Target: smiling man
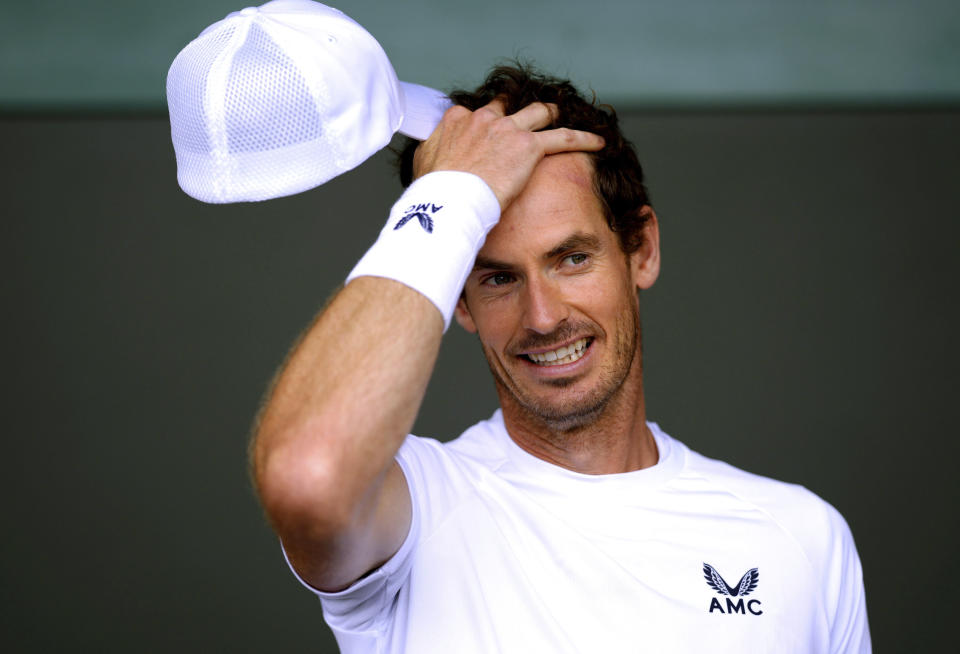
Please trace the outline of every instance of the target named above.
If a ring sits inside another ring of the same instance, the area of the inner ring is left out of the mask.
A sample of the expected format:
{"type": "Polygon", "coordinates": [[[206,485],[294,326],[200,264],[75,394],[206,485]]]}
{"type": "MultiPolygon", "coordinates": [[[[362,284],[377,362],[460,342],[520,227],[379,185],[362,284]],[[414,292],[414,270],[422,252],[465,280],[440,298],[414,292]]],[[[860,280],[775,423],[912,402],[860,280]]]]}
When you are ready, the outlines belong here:
{"type": "Polygon", "coordinates": [[[619,239],[606,222],[603,206],[594,190],[592,162],[585,153],[567,153],[550,156],[538,165],[521,195],[504,212],[477,257],[454,316],[466,330],[478,333],[495,382],[504,415],[510,416],[510,435],[523,449],[566,468],[595,474],[640,469],[656,463],[656,446],[644,419],[637,288],[651,287],[660,269],[656,217],[646,206],[643,242],[633,253],[624,253],[619,239]],[[632,434],[598,447],[598,433],[632,434]]]}
{"type": "Polygon", "coordinates": [[[638,293],[655,283],[660,269],[659,229],[634,151],[619,131],[615,115],[584,100],[569,84],[524,69],[500,68],[475,92],[452,93],[455,104],[427,141],[411,144],[402,156],[401,177],[410,186],[394,207],[380,237],[350,275],[347,284],[299,340],[276,380],[261,414],[252,451],[257,488],[294,573],[322,599],[324,615],[344,652],[870,652],[861,567],[848,527],[835,509],[801,487],[758,477],[696,454],[646,419],[638,293]],[[477,334],[497,388],[501,409],[448,444],[409,435],[435,362],[444,330],[453,316],[462,327],[477,334]]]}

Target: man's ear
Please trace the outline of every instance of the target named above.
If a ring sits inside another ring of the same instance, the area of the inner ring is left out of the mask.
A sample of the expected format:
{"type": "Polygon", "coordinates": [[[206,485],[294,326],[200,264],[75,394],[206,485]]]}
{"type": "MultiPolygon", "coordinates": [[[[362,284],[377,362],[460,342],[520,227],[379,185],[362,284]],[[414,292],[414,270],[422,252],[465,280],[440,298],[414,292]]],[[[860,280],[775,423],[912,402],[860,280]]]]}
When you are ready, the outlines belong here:
{"type": "Polygon", "coordinates": [[[658,221],[655,213],[650,206],[646,205],[639,210],[639,214],[645,218],[644,226],[641,230],[641,245],[630,256],[631,266],[635,283],[638,288],[645,290],[651,287],[658,277],[660,270],[660,246],[658,221]]]}
{"type": "Polygon", "coordinates": [[[477,328],[469,311],[463,294],[462,293],[455,308],[454,315],[455,319],[462,328],[469,333],[474,334],[477,332],[477,328]]]}

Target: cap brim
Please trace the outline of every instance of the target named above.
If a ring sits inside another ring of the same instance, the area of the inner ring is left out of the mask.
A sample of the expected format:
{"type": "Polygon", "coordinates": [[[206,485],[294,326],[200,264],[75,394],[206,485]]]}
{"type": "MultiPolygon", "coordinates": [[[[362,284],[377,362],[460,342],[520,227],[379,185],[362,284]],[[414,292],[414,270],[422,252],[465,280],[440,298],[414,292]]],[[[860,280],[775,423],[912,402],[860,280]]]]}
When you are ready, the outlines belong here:
{"type": "Polygon", "coordinates": [[[446,110],[452,106],[452,101],[440,91],[424,86],[400,81],[399,84],[404,96],[404,116],[398,131],[412,138],[423,141],[427,139],[439,123],[446,110]]]}

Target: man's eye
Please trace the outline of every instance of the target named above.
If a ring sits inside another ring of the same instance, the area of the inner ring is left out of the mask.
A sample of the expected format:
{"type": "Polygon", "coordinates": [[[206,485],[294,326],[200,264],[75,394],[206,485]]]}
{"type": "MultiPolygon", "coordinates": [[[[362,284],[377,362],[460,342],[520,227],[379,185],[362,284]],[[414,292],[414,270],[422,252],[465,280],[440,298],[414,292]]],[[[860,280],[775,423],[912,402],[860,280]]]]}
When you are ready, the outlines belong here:
{"type": "Polygon", "coordinates": [[[587,261],[588,255],[584,253],[575,253],[567,256],[565,259],[568,263],[579,266],[587,261]]]}
{"type": "Polygon", "coordinates": [[[500,272],[492,275],[484,280],[484,284],[492,286],[499,286],[507,284],[513,281],[513,277],[510,273],[500,272]]]}

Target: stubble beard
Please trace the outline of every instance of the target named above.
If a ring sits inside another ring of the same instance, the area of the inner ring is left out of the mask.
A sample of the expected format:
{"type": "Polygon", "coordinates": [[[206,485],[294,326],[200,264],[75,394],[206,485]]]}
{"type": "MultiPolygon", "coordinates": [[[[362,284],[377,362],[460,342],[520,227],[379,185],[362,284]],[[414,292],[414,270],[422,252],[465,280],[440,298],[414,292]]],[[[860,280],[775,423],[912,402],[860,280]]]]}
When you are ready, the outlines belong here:
{"type": "MultiPolygon", "coordinates": [[[[618,319],[615,337],[613,362],[608,369],[604,369],[594,387],[583,392],[572,398],[564,396],[552,401],[548,398],[535,396],[502,373],[493,363],[493,355],[483,346],[486,359],[501,398],[501,404],[507,398],[529,418],[544,425],[551,431],[562,433],[573,432],[595,423],[602,415],[613,399],[621,392],[638,353],[640,337],[638,306],[632,305],[628,311],[618,319]]],[[[539,339],[549,343],[563,342],[565,334],[576,330],[568,326],[561,325],[558,330],[539,339]]],[[[579,381],[574,377],[545,381],[544,385],[563,390],[579,381]]]]}

